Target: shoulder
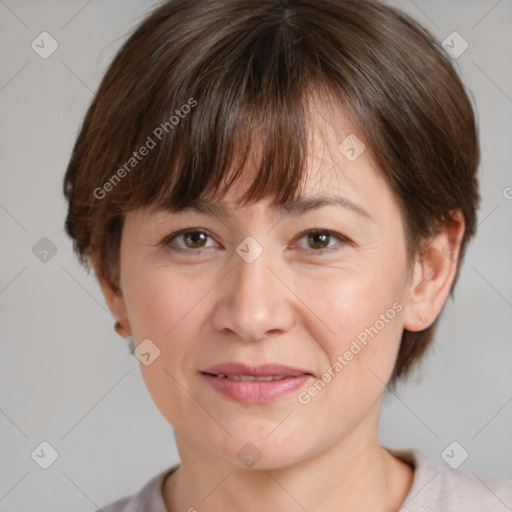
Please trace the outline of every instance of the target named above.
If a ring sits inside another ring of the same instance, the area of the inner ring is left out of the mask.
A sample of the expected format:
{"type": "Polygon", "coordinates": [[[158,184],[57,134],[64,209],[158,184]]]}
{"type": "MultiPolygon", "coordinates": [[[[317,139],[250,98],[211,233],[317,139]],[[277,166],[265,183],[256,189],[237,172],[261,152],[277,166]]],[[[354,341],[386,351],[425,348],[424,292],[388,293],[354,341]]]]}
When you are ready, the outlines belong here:
{"type": "Polygon", "coordinates": [[[446,466],[440,466],[427,463],[419,450],[396,450],[385,448],[392,454],[413,466],[415,471],[413,484],[400,510],[402,512],[426,512],[430,511],[457,512],[505,512],[512,509],[512,480],[481,477],[475,473],[452,469],[446,466]]]}
{"type": "Polygon", "coordinates": [[[136,493],[122,498],[118,500],[100,508],[95,512],[139,512],[142,510],[151,510],[151,512],[167,512],[163,499],[162,492],[162,488],[166,477],[178,468],[178,464],[163,471],[152,478],[136,493]]]}

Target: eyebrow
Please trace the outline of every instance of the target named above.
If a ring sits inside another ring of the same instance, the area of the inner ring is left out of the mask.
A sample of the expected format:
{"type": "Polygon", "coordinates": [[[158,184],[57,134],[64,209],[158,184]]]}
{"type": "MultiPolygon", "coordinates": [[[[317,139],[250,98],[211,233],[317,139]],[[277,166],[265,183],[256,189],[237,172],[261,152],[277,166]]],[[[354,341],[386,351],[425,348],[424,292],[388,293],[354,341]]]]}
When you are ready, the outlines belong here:
{"type": "MultiPolygon", "coordinates": [[[[374,220],[370,213],[359,205],[348,199],[340,196],[334,195],[323,194],[308,197],[304,196],[293,199],[281,205],[277,206],[277,210],[281,213],[293,216],[299,216],[313,210],[328,206],[338,206],[352,211],[362,216],[374,220]]],[[[222,203],[206,201],[202,199],[198,199],[193,203],[185,207],[177,213],[185,213],[189,211],[194,211],[205,215],[212,216],[222,219],[228,219],[233,217],[232,211],[222,203]]]]}

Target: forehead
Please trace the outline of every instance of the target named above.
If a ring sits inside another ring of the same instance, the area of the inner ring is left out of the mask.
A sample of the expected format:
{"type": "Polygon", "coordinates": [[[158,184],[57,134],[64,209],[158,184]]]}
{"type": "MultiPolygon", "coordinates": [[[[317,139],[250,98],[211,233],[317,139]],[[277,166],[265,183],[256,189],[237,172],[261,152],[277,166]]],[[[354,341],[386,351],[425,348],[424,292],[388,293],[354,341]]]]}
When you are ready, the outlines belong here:
{"type": "MultiPolygon", "coordinates": [[[[243,196],[244,188],[250,185],[251,170],[249,166],[245,172],[245,179],[238,182],[222,197],[210,198],[201,197],[179,210],[171,212],[176,215],[183,215],[189,213],[196,213],[219,219],[225,222],[238,218],[245,219],[252,217],[267,215],[278,217],[299,217],[315,210],[325,207],[335,207],[351,218],[366,222],[376,223],[389,207],[386,203],[392,201],[387,185],[381,178],[369,158],[361,156],[349,165],[344,161],[341,153],[333,158],[313,156],[308,162],[308,167],[300,194],[281,204],[274,203],[271,198],[247,205],[240,204],[239,198],[243,196]]],[[[165,219],[166,209],[157,209],[152,211],[158,213],[165,219]]]]}
{"type": "MultiPolygon", "coordinates": [[[[262,202],[262,208],[270,208],[281,214],[296,216],[324,206],[338,206],[367,219],[373,219],[372,212],[385,198],[392,200],[390,191],[370,152],[363,134],[355,124],[349,120],[342,108],[338,110],[317,99],[310,103],[310,113],[308,129],[307,167],[301,181],[299,195],[282,204],[275,204],[270,200],[262,202]]],[[[228,218],[233,215],[233,211],[241,209],[246,211],[252,207],[242,205],[239,200],[254,178],[254,170],[261,156],[258,152],[258,144],[254,149],[245,170],[235,184],[221,197],[206,199],[200,197],[190,209],[203,213],[223,218],[228,218]]]]}

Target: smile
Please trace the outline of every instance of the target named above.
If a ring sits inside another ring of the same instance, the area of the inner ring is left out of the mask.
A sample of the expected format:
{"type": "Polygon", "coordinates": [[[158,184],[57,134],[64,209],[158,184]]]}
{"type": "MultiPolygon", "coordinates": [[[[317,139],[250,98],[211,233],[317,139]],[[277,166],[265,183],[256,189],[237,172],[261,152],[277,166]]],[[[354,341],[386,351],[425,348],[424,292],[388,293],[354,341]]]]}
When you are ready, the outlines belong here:
{"type": "Polygon", "coordinates": [[[240,403],[268,403],[273,402],[299,389],[308,380],[312,378],[312,374],[306,370],[275,364],[269,364],[256,367],[238,363],[226,363],[211,367],[201,371],[202,376],[216,392],[223,396],[240,403]]]}
{"type": "Polygon", "coordinates": [[[247,375],[221,374],[217,374],[216,377],[219,378],[226,378],[231,380],[240,381],[257,381],[262,382],[276,380],[280,380],[286,378],[285,376],[259,376],[247,375]]]}

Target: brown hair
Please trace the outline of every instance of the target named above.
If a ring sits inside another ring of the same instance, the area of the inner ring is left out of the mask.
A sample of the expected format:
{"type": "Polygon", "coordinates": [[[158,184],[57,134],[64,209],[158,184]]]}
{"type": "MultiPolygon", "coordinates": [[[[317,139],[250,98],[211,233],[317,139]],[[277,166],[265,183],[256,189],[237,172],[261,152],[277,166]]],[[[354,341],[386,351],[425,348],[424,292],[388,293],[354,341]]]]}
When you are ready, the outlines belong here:
{"type": "MultiPolygon", "coordinates": [[[[123,45],[106,73],[82,125],[63,182],[69,208],[65,226],[81,262],[90,269],[88,256],[92,244],[98,249],[101,274],[117,289],[119,277],[119,250],[124,212],[140,206],[162,206],[176,212],[202,198],[222,197],[243,170],[257,133],[262,140],[254,180],[241,199],[240,205],[272,196],[274,205],[280,205],[297,195],[307,162],[307,102],[311,90],[338,99],[364,136],[364,142],[399,204],[403,218],[410,266],[421,253],[423,242],[436,233],[439,223],[450,220],[450,211],[461,208],[466,226],[458,257],[461,263],[468,240],[475,234],[479,199],[477,176],[479,153],[476,124],[471,103],[451,62],[430,33],[402,12],[373,0],[171,0],[156,9],[123,45]]],[[[421,333],[404,330],[391,384],[408,373],[412,363],[420,359],[432,339],[438,319],[421,333]]],[[[459,275],[458,269],[450,294],[459,275]]]]}

